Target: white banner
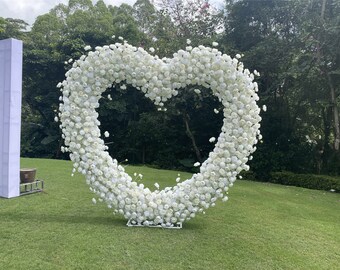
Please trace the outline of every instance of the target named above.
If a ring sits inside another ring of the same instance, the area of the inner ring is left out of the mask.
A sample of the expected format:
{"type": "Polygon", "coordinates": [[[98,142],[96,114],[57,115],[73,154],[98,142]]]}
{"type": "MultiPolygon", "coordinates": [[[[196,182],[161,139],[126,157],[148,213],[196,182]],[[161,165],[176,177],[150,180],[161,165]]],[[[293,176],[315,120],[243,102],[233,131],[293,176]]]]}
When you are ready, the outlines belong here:
{"type": "Polygon", "coordinates": [[[8,39],[4,40],[0,40],[0,197],[10,198],[20,196],[20,144],[21,122],[21,109],[22,87],[22,70],[23,48],[22,41],[13,39],[8,39]]]}

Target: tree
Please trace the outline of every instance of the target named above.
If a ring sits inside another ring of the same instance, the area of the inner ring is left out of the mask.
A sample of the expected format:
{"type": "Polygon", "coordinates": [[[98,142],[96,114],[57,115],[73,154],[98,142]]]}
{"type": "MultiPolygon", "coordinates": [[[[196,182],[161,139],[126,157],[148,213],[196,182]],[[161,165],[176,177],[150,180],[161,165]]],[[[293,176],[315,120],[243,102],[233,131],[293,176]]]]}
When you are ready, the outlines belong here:
{"type": "Polygon", "coordinates": [[[153,30],[156,25],[156,24],[158,17],[157,11],[154,5],[148,0],[137,0],[133,7],[135,20],[138,21],[138,26],[141,32],[145,33],[146,34],[151,35],[153,34],[153,30]]]}
{"type": "Polygon", "coordinates": [[[338,87],[340,80],[340,6],[337,1],[327,0],[322,1],[313,1],[305,7],[308,12],[305,12],[300,25],[301,28],[300,39],[304,48],[297,56],[297,62],[300,68],[299,75],[308,79],[309,83],[315,90],[312,96],[307,94],[306,96],[312,97],[312,102],[317,104],[321,118],[321,134],[313,133],[315,139],[319,137],[317,147],[320,154],[321,162],[324,166],[323,171],[339,173],[337,162],[338,163],[340,159],[340,153],[339,149],[340,139],[339,116],[339,104],[340,88],[338,87]]]}
{"type": "MultiPolygon", "coordinates": [[[[234,52],[245,53],[244,61],[248,67],[259,70],[261,74],[259,82],[261,101],[267,104],[270,110],[263,115],[262,131],[264,136],[264,143],[255,154],[254,163],[262,164],[262,170],[266,168],[270,170],[282,170],[307,171],[314,167],[318,172],[322,171],[320,160],[324,161],[324,172],[329,171],[326,165],[330,160],[337,141],[337,101],[332,96],[332,86],[337,79],[339,47],[339,29],[338,4],[334,1],[227,1],[226,32],[226,42],[233,44],[234,52]],[[277,165],[272,164],[275,156],[277,157],[277,165]],[[264,159],[272,165],[263,164],[264,159]],[[283,134],[287,143],[282,142],[283,134]],[[261,153],[265,153],[266,157],[260,157],[261,153]],[[304,165],[298,168],[293,164],[304,165]],[[310,154],[301,155],[301,151],[310,154]],[[282,128],[276,127],[280,122],[282,128]],[[294,155],[289,154],[293,150],[294,155]]],[[[338,90],[333,86],[335,98],[338,90]]]]}
{"type": "Polygon", "coordinates": [[[26,29],[28,25],[26,22],[20,19],[9,18],[5,18],[5,19],[0,17],[0,39],[13,38],[21,39],[25,39],[26,33],[26,29]]]}
{"type": "Polygon", "coordinates": [[[0,17],[0,34],[4,33],[5,31],[5,24],[6,22],[4,18],[0,17]]]}
{"type": "Polygon", "coordinates": [[[171,0],[163,0],[158,2],[158,6],[170,17],[176,28],[178,36],[184,36],[188,38],[196,37],[215,36],[222,28],[222,13],[215,9],[208,1],[204,0],[193,0],[189,1],[171,0]]]}
{"type": "MultiPolygon", "coordinates": [[[[188,39],[191,39],[192,45],[207,44],[211,46],[212,41],[215,41],[222,17],[221,14],[212,8],[207,1],[196,0],[189,3],[180,1],[159,1],[156,5],[158,9],[153,8],[150,2],[146,0],[138,0],[134,6],[137,19],[141,28],[149,37],[153,39],[157,54],[161,57],[171,57],[174,52],[185,47],[188,39]],[[149,24],[144,23],[147,17],[149,24]]],[[[188,154],[186,158],[192,159],[192,164],[196,161],[203,162],[211,148],[208,139],[221,127],[220,119],[217,116],[217,122],[211,121],[208,129],[199,129],[204,125],[199,119],[203,114],[210,119],[214,119],[213,107],[216,106],[216,99],[211,96],[211,90],[200,88],[202,92],[202,96],[197,96],[193,90],[198,87],[194,86],[190,86],[180,90],[181,94],[174,98],[166,104],[167,110],[164,114],[173,119],[175,118],[180,120],[179,132],[186,135],[190,146],[186,148],[187,153],[193,153],[193,155],[188,154]],[[211,130],[209,138],[209,134],[206,130],[211,130]]]]}
{"type": "Polygon", "coordinates": [[[64,79],[65,70],[73,63],[71,61],[64,64],[64,60],[79,58],[84,52],[84,45],[90,45],[94,46],[108,44],[114,29],[112,14],[102,1],[98,1],[94,7],[91,1],[75,0],[71,0],[67,6],[62,4],[55,7],[47,14],[38,17],[28,35],[29,38],[25,44],[24,57],[24,74],[23,105],[27,114],[23,116],[23,127],[26,131],[23,141],[23,155],[52,157],[56,158],[61,156],[60,147],[62,142],[58,125],[54,120],[58,106],[60,93],[56,87],[57,83],[64,79]]]}

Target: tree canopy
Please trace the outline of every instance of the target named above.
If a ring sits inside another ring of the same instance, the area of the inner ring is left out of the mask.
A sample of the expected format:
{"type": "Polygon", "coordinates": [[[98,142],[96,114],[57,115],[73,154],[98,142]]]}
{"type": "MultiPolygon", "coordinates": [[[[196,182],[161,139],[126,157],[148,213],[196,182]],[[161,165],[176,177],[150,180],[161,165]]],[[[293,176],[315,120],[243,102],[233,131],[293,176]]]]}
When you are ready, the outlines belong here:
{"type": "MultiPolygon", "coordinates": [[[[339,106],[340,96],[340,3],[335,0],[259,1],[237,0],[226,0],[224,10],[217,10],[209,1],[199,0],[184,1],[172,0],[149,1],[139,0],[133,5],[108,6],[101,0],[94,4],[89,0],[69,0],[68,5],[60,4],[37,18],[29,31],[24,21],[11,18],[0,18],[0,39],[11,37],[22,39],[24,44],[23,110],[22,155],[34,157],[67,158],[60,150],[62,142],[58,124],[54,122],[60,94],[56,87],[72,64],[72,59],[76,59],[85,53],[84,48],[87,44],[93,47],[122,41],[120,35],[131,44],[148,49],[152,47],[159,57],[171,57],[174,52],[187,46],[210,45],[216,40],[219,44],[218,49],[233,56],[240,53],[247,69],[259,71],[261,75],[258,79],[261,106],[266,105],[268,110],[262,114],[262,129],[263,139],[250,165],[256,176],[264,178],[272,171],[290,170],[294,172],[340,174],[340,149],[339,106]]],[[[209,138],[217,135],[221,126],[222,116],[215,113],[219,108],[219,102],[210,95],[210,89],[199,87],[200,95],[195,92],[196,86],[189,86],[166,105],[167,111],[158,111],[149,100],[131,86],[122,87],[123,83],[106,91],[98,111],[103,130],[109,130],[113,140],[108,144],[110,153],[119,160],[129,159],[131,163],[146,163],[165,168],[186,168],[192,171],[194,162],[204,160],[212,149],[209,138]]]]}

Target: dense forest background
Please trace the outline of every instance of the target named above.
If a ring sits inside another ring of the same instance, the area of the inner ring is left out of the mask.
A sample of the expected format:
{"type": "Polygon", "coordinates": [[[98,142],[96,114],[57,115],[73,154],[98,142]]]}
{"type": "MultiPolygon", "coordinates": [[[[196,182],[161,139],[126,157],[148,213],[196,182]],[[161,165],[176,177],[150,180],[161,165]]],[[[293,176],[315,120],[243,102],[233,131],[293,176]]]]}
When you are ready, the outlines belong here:
{"type": "MultiPolygon", "coordinates": [[[[147,0],[137,0],[134,5],[108,6],[101,0],[93,4],[91,0],[69,0],[68,5],[59,4],[46,14],[39,16],[31,27],[24,21],[13,18],[0,18],[0,40],[11,37],[23,40],[24,44],[23,100],[22,115],[22,138],[21,155],[27,157],[40,157],[64,159],[69,158],[59,150],[63,144],[58,123],[53,121],[58,109],[60,92],[55,85],[64,79],[64,74],[72,65],[66,61],[82,56],[86,45],[97,46],[120,42],[120,36],[133,45],[148,48],[153,47],[159,57],[171,57],[172,53],[187,46],[187,39],[191,40],[191,46],[204,45],[210,46],[214,40],[219,43],[218,49],[232,56],[240,53],[246,68],[259,71],[261,75],[258,79],[260,100],[258,106],[266,105],[268,110],[262,113],[261,131],[264,139],[258,146],[250,165],[256,178],[266,178],[270,172],[279,171],[340,175],[340,133],[339,122],[340,82],[340,2],[336,0],[257,1],[227,0],[223,10],[217,10],[205,0],[160,0],[156,2],[147,0]]],[[[121,161],[128,159],[129,163],[154,165],[163,168],[174,168],[192,170],[195,162],[204,160],[213,147],[208,138],[218,136],[223,117],[222,113],[216,114],[213,110],[222,107],[211,94],[209,89],[202,88],[199,95],[192,90],[198,87],[188,87],[166,105],[167,111],[160,111],[138,91],[129,86],[125,89],[118,85],[104,93],[99,110],[102,131],[109,131],[111,135],[106,141],[111,155],[121,161]]]]}

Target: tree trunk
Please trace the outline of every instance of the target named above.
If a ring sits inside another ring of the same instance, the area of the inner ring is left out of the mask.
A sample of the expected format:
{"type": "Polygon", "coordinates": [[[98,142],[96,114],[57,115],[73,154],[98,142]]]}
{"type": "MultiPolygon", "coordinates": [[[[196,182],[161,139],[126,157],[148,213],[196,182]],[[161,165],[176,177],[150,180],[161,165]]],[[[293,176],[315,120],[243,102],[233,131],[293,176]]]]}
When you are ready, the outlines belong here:
{"type": "MultiPolygon", "coordinates": [[[[326,67],[323,68],[323,73],[326,75],[328,84],[330,91],[331,101],[331,105],[333,114],[334,134],[334,142],[333,147],[336,152],[339,152],[340,140],[340,134],[339,115],[339,111],[337,105],[335,92],[335,88],[330,75],[326,67]]],[[[323,0],[321,10],[321,14],[320,14],[322,22],[324,22],[325,9],[327,0],[323,0]]],[[[317,49],[318,54],[318,58],[319,62],[321,62],[321,58],[323,54],[322,51],[320,44],[320,39],[319,37],[318,51],[317,49]]]]}
{"type": "Polygon", "coordinates": [[[330,76],[328,72],[326,72],[329,86],[330,88],[331,101],[333,117],[334,125],[334,149],[335,151],[339,151],[340,139],[340,134],[339,115],[339,111],[337,105],[335,91],[335,89],[330,76]]]}
{"type": "Polygon", "coordinates": [[[186,132],[187,136],[191,139],[192,145],[196,155],[197,160],[201,163],[203,162],[203,160],[200,152],[196,144],[195,138],[192,132],[191,131],[189,123],[189,116],[188,114],[184,112],[183,115],[183,120],[185,124],[186,130],[186,132]]]}
{"type": "Polygon", "coordinates": [[[320,170],[319,174],[323,172],[327,172],[328,162],[331,150],[330,147],[331,124],[332,114],[331,109],[330,107],[326,107],[322,109],[323,127],[324,139],[320,149],[318,149],[318,153],[319,153],[321,158],[320,165],[320,170]]]}
{"type": "Polygon", "coordinates": [[[145,145],[143,145],[142,154],[142,164],[145,164],[145,154],[146,150],[145,145]]]}

